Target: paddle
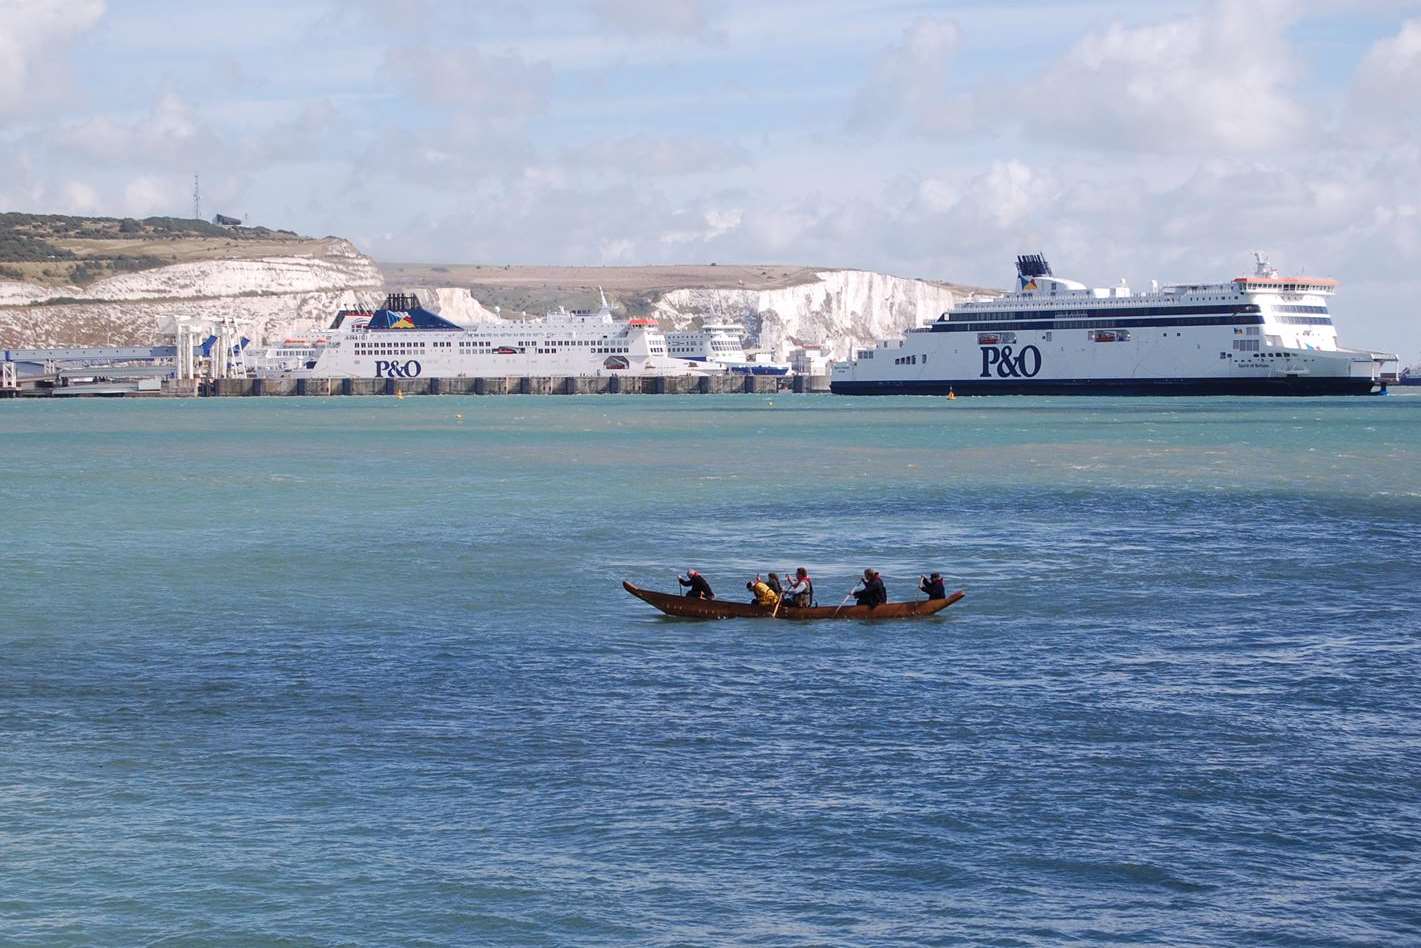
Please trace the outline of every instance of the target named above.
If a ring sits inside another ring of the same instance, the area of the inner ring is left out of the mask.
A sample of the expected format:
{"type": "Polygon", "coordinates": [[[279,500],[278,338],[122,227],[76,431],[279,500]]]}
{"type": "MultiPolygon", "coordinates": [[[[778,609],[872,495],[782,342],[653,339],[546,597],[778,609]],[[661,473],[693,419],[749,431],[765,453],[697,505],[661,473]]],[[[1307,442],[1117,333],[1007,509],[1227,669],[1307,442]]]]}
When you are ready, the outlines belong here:
{"type": "MultiPolygon", "coordinates": [[[[845,596],[843,601],[835,610],[832,617],[837,617],[839,612],[848,602],[853,595],[853,590],[851,589],[849,593],[845,596]]],[[[856,588],[858,584],[856,582],[855,587],[856,588]]]]}

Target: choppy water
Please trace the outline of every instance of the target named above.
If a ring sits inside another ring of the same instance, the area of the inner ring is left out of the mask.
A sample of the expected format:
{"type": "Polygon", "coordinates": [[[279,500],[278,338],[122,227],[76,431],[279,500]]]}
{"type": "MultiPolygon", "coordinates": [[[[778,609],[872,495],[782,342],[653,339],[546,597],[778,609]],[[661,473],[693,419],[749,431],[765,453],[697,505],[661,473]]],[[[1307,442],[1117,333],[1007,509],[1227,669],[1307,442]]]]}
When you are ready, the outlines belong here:
{"type": "Polygon", "coordinates": [[[1421,588],[1421,397],[1334,400],[840,399],[809,397],[410,398],[0,403],[0,941],[20,943],[483,943],[822,944],[1111,942],[1393,944],[1421,940],[1421,588]],[[862,566],[877,566],[900,598],[924,570],[939,568],[969,596],[940,619],[878,626],[666,621],[618,589],[622,577],[663,589],[694,564],[728,597],[754,571],[811,566],[824,601],[837,601],[862,566]]]}

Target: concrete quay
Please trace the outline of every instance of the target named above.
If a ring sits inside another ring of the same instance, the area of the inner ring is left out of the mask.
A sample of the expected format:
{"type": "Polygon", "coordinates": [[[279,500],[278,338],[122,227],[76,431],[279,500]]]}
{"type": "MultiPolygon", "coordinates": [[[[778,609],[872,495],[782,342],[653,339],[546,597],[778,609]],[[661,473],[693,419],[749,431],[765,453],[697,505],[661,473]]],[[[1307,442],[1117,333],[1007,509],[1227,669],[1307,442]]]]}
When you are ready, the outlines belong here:
{"type": "Polygon", "coordinates": [[[306,379],[220,379],[201,382],[173,382],[171,392],[165,384],[165,394],[215,397],[302,396],[527,395],[676,394],[724,394],[739,393],[762,394],[827,391],[827,381],[800,376],[788,377],[728,375],[722,376],[687,376],[644,377],[628,376],[588,377],[582,376],[395,379],[375,378],[306,379]]]}

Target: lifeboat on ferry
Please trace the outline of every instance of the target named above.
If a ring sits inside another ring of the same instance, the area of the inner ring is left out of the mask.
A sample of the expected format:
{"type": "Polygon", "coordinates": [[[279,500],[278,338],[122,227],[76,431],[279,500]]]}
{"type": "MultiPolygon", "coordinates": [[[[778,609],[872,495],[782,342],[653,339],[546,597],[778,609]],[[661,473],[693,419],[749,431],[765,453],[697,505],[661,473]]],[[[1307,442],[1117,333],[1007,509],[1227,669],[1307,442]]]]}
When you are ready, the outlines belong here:
{"type": "Polygon", "coordinates": [[[628,320],[627,326],[632,327],[655,327],[659,324],[656,319],[647,317],[636,317],[628,320]]]}
{"type": "Polygon", "coordinates": [[[1002,341],[1001,335],[996,333],[979,333],[977,337],[977,343],[980,345],[999,345],[1002,341]]]}
{"type": "Polygon", "coordinates": [[[518,350],[514,347],[502,346],[493,350],[495,354],[504,355],[513,355],[518,354],[518,350]]]}

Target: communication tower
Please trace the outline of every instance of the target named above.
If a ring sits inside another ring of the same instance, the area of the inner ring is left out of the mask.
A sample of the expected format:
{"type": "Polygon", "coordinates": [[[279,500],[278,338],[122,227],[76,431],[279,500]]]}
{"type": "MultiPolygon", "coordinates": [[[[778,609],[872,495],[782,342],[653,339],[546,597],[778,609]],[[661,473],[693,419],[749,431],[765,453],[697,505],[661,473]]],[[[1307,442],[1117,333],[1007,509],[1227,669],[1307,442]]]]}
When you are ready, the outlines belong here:
{"type": "Polygon", "coordinates": [[[199,176],[196,172],[193,177],[193,220],[202,220],[200,202],[200,197],[199,176]]]}

